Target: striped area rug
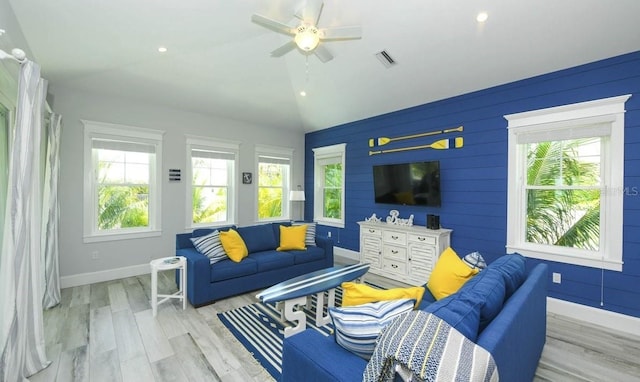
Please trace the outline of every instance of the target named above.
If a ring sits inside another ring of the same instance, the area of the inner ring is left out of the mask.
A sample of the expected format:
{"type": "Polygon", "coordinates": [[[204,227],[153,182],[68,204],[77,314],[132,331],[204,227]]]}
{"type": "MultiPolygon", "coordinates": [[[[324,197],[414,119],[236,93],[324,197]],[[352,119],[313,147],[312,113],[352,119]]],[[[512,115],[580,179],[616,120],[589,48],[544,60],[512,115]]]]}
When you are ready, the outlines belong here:
{"type": "MultiPolygon", "coordinates": [[[[255,303],[250,305],[217,314],[223,323],[253,356],[271,375],[276,380],[280,379],[282,367],[282,351],[285,326],[293,326],[289,321],[284,324],[280,322],[280,314],[273,303],[255,303]]],[[[316,327],[315,315],[305,309],[307,320],[306,324],[308,329],[311,328],[318,331],[326,336],[333,335],[333,327],[331,323],[323,327],[316,327]]],[[[342,295],[342,288],[336,288],[335,301],[336,306],[340,306],[342,295]]],[[[312,303],[315,310],[316,297],[312,296],[312,303]]]]}

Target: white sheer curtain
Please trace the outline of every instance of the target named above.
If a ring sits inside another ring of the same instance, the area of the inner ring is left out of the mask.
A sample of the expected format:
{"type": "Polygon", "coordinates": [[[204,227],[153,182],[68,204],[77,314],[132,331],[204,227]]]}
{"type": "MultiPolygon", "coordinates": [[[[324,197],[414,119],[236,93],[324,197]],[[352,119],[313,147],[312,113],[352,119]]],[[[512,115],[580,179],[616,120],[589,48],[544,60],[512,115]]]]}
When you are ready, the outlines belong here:
{"type": "Polygon", "coordinates": [[[57,194],[59,175],[59,153],[61,130],[61,116],[57,114],[51,113],[47,127],[47,136],[48,142],[47,146],[45,167],[45,175],[43,195],[42,238],[42,262],[44,265],[44,274],[42,280],[44,284],[44,288],[43,305],[45,309],[52,308],[60,302],[59,259],[58,238],[59,207],[57,194]]]}
{"type": "Polygon", "coordinates": [[[5,216],[4,238],[0,263],[0,305],[3,311],[0,321],[0,346],[2,346],[2,355],[0,359],[0,381],[25,381],[27,377],[48,366],[50,362],[46,360],[43,324],[43,300],[41,260],[41,229],[42,203],[40,169],[40,145],[45,111],[46,83],[40,77],[40,67],[29,60],[22,64],[20,73],[15,128],[10,148],[7,205],[5,216]]]}

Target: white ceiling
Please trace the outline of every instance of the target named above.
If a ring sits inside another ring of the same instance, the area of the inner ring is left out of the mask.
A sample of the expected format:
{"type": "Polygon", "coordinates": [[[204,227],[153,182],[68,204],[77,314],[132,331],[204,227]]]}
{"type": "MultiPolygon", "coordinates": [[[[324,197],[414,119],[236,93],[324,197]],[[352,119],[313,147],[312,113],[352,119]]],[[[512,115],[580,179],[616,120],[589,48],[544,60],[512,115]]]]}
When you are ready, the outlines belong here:
{"type": "Polygon", "coordinates": [[[271,58],[269,53],[286,42],[288,37],[251,22],[251,14],[256,13],[294,24],[293,11],[305,4],[305,0],[90,0],[9,0],[34,57],[55,89],[56,85],[121,97],[140,99],[170,107],[231,118],[260,125],[310,131],[329,127],[625,53],[640,50],[640,0],[401,0],[325,0],[319,26],[362,25],[363,38],[359,40],[325,42],[335,58],[324,65],[313,55],[306,57],[297,49],[280,58],[271,58]],[[373,55],[384,49],[399,63],[388,70],[373,55]],[[488,11],[489,19],[482,25],[474,20],[479,11],[488,11]],[[169,49],[162,55],[156,50],[161,44],[169,49]],[[308,95],[304,98],[298,94],[304,88],[308,95]]]}

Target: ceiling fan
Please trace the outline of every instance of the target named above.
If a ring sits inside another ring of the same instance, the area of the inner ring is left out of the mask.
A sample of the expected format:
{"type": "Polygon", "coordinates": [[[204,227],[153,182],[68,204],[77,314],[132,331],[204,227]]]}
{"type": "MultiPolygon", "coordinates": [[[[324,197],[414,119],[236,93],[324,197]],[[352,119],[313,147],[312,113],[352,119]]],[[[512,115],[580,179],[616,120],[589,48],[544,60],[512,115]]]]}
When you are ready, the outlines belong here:
{"type": "Polygon", "coordinates": [[[350,26],[327,28],[320,28],[317,26],[322,9],[324,4],[322,0],[307,0],[305,4],[301,9],[294,13],[295,17],[301,21],[295,26],[290,26],[285,23],[257,14],[252,14],[252,21],[274,31],[292,36],[292,40],[271,52],[271,57],[280,57],[297,47],[304,52],[313,53],[324,63],[333,59],[333,55],[329,51],[321,42],[335,40],[340,40],[357,39],[361,38],[361,26],[350,26]]]}

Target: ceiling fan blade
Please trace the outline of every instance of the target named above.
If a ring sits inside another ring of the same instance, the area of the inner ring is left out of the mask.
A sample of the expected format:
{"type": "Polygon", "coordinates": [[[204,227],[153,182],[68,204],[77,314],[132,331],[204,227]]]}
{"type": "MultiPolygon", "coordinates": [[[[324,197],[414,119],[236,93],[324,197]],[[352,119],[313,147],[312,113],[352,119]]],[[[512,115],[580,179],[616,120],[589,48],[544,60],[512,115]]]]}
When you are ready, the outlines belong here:
{"type": "Polygon", "coordinates": [[[274,57],[280,57],[292,50],[296,47],[296,43],[292,40],[271,52],[271,56],[274,57]]]}
{"type": "Polygon", "coordinates": [[[283,23],[266,17],[258,14],[252,14],[252,21],[277,32],[286,34],[291,35],[295,35],[295,29],[283,23]]]}
{"type": "Polygon", "coordinates": [[[325,46],[321,44],[317,46],[313,52],[318,58],[321,62],[325,63],[333,59],[333,55],[330,53],[328,49],[324,47],[325,46]]]}
{"type": "Polygon", "coordinates": [[[323,0],[307,0],[305,4],[302,9],[298,10],[294,15],[305,22],[315,26],[318,22],[323,5],[323,0]]]}
{"type": "Polygon", "coordinates": [[[320,29],[321,39],[326,40],[354,39],[358,39],[362,38],[362,30],[361,26],[347,26],[343,27],[327,28],[320,29]]]}

